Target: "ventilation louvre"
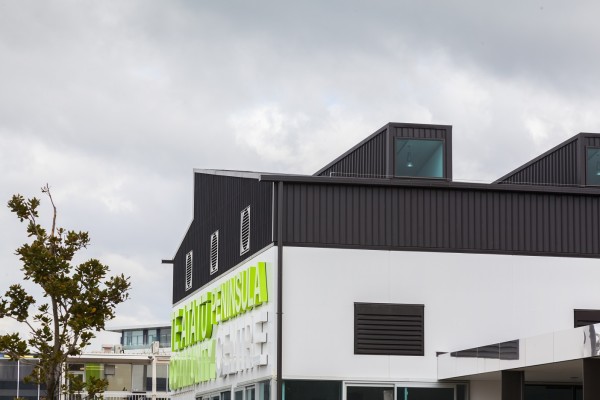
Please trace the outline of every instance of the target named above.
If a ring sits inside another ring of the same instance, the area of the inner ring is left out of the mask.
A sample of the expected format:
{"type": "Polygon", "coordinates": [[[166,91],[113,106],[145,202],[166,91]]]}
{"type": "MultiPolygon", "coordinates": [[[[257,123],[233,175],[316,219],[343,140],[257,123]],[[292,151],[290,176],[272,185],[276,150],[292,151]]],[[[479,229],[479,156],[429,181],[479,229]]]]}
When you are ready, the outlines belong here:
{"type": "Polygon", "coordinates": [[[211,234],[210,241],[210,274],[212,275],[218,271],[218,248],[219,234],[219,230],[211,234]]]}
{"type": "Polygon", "coordinates": [[[424,305],[365,303],[355,303],[355,319],[354,354],[424,356],[424,305]]]}
{"type": "Polygon", "coordinates": [[[250,205],[241,212],[240,221],[240,255],[242,255],[249,251],[250,247],[250,205]]]}
{"type": "Polygon", "coordinates": [[[191,289],[192,287],[192,251],[191,251],[186,254],[185,263],[185,289],[186,291],[191,289]]]}

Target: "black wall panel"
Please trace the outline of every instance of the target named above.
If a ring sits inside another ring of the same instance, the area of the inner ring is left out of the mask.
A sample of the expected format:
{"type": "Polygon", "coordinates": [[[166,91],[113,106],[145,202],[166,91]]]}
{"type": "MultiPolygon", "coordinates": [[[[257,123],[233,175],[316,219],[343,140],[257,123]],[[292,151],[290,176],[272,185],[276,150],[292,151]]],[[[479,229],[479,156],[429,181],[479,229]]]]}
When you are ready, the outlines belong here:
{"type": "Polygon", "coordinates": [[[600,136],[594,135],[596,136],[586,136],[585,139],[585,146],[596,147],[600,147],[600,136]]]}
{"type": "Polygon", "coordinates": [[[390,128],[392,132],[391,133],[399,137],[405,137],[419,139],[440,139],[445,140],[447,137],[447,131],[445,128],[429,127],[408,126],[398,125],[392,125],[390,128]]]}
{"type": "Polygon", "coordinates": [[[177,302],[193,291],[219,276],[273,242],[272,233],[272,182],[261,182],[257,179],[196,173],[194,188],[194,219],[174,259],[173,292],[173,303],[177,302]],[[251,209],[250,236],[250,250],[240,257],[240,212],[249,205],[251,209]],[[219,231],[219,257],[217,273],[210,275],[209,264],[210,235],[217,230],[219,231]],[[193,249],[193,284],[191,290],[185,291],[185,255],[193,249]]]}
{"type": "Polygon", "coordinates": [[[600,197],[595,194],[554,193],[456,188],[361,185],[357,184],[326,184],[285,182],[284,187],[284,245],[404,249],[408,250],[548,255],[567,255],[575,257],[600,257],[600,197]]]}
{"type": "Polygon", "coordinates": [[[390,123],[319,171],[314,175],[319,176],[364,178],[380,178],[394,176],[393,160],[394,154],[394,147],[393,138],[402,137],[418,139],[441,139],[445,141],[445,177],[451,179],[452,174],[451,127],[442,125],[390,123]]]}
{"type": "Polygon", "coordinates": [[[578,156],[578,140],[573,140],[560,146],[543,155],[543,156],[527,164],[508,175],[501,178],[495,183],[527,184],[546,185],[579,185],[581,178],[579,171],[578,156]]]}
{"type": "Polygon", "coordinates": [[[387,148],[387,137],[386,130],[381,130],[373,136],[336,161],[317,173],[316,175],[323,176],[363,177],[384,177],[387,173],[387,160],[386,156],[387,148]]]}

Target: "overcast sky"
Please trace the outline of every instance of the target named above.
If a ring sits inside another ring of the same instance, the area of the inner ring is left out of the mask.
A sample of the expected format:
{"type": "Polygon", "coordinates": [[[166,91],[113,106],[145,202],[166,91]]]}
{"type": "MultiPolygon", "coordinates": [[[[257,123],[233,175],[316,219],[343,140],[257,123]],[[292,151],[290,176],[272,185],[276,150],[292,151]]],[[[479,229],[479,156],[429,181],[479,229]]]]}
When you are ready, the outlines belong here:
{"type": "MultiPolygon", "coordinates": [[[[171,268],[159,261],[173,256],[192,218],[192,168],[218,168],[311,174],[387,122],[453,124],[454,180],[489,182],[580,131],[600,133],[600,3],[592,1],[401,1],[95,1],[52,1],[0,0],[0,202],[6,203],[13,193],[40,197],[39,187],[49,182],[59,209],[59,225],[90,232],[92,244],[82,257],[97,257],[114,271],[132,276],[131,300],[119,307],[112,326],[168,321],[171,304],[171,268]]],[[[0,293],[21,277],[14,249],[27,239],[23,228],[4,205],[0,209],[0,293]]],[[[0,331],[10,330],[14,325],[0,320],[0,331]]]]}

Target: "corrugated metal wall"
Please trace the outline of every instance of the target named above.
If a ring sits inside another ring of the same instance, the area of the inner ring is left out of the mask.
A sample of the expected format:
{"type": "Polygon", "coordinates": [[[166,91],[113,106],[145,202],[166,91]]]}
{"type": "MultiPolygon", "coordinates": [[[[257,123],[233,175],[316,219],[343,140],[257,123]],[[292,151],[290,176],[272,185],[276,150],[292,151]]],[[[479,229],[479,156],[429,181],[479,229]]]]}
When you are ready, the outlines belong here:
{"type": "Polygon", "coordinates": [[[386,155],[387,149],[387,132],[384,130],[348,154],[343,158],[318,174],[320,176],[364,177],[384,177],[387,173],[387,159],[386,155]]]}
{"type": "Polygon", "coordinates": [[[419,139],[441,139],[445,140],[447,138],[446,129],[443,129],[431,127],[398,126],[397,126],[393,125],[389,128],[393,131],[391,133],[397,136],[401,137],[405,137],[419,139]]]}
{"type": "Polygon", "coordinates": [[[600,137],[598,136],[586,136],[584,140],[585,146],[598,147],[600,147],[600,137]]]}
{"type": "Polygon", "coordinates": [[[504,178],[496,183],[548,185],[579,185],[580,181],[578,170],[577,148],[578,144],[578,140],[573,140],[529,165],[504,178]]]}
{"type": "Polygon", "coordinates": [[[450,188],[426,188],[387,186],[284,183],[284,245],[295,245],[425,250],[489,253],[531,254],[540,255],[600,256],[600,196],[586,195],[515,192],[450,188]]]}
{"type": "Polygon", "coordinates": [[[420,139],[441,139],[445,141],[445,149],[444,162],[445,178],[451,179],[452,173],[451,130],[451,126],[415,124],[390,123],[368,140],[349,151],[337,160],[316,173],[317,176],[340,177],[368,177],[377,178],[394,176],[394,148],[393,137],[401,137],[420,139]]]}
{"type": "Polygon", "coordinates": [[[177,302],[198,288],[219,276],[244,260],[252,256],[272,242],[272,182],[260,182],[256,179],[243,178],[196,173],[194,192],[194,219],[174,259],[173,292],[173,303],[177,302]],[[250,239],[250,250],[240,257],[240,213],[249,204],[251,208],[250,239]],[[218,272],[210,276],[209,266],[210,235],[219,229],[219,250],[218,272]],[[191,290],[185,292],[185,255],[193,249],[193,285],[191,290]]]}

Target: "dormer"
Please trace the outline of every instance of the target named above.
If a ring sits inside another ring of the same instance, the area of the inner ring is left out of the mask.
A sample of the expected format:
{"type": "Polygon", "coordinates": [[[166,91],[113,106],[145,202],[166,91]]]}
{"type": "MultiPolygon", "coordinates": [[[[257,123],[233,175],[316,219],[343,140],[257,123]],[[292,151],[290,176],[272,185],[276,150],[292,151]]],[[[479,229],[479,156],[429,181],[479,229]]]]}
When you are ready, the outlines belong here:
{"type": "Polygon", "coordinates": [[[402,123],[389,123],[383,127],[317,172],[315,176],[330,176],[364,178],[388,178],[452,180],[451,126],[447,125],[416,124],[402,123]]]}
{"type": "Polygon", "coordinates": [[[517,184],[563,186],[600,186],[600,133],[580,133],[567,140],[495,181],[496,184],[517,184]]]}

